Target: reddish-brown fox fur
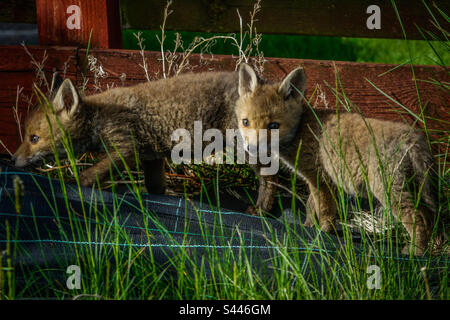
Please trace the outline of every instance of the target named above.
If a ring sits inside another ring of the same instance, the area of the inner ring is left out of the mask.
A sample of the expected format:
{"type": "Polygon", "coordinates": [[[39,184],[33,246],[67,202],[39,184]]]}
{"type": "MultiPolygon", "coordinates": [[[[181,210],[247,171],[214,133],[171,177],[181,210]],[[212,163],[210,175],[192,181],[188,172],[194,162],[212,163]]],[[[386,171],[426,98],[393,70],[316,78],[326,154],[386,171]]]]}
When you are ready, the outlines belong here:
{"type": "MultiPolygon", "coordinates": [[[[62,81],[56,74],[52,85],[50,107],[43,105],[33,111],[26,119],[24,141],[13,156],[16,166],[29,165],[53,153],[52,138],[56,143],[57,150],[63,153],[61,126],[70,137],[75,152],[108,150],[96,165],[81,172],[80,181],[85,186],[92,186],[97,178],[101,180],[108,176],[112,162],[120,168],[122,164],[119,153],[130,166],[135,162],[135,150],[137,150],[144,171],[146,187],[151,193],[164,193],[165,185],[163,158],[169,156],[175,143],[171,138],[172,133],[179,128],[188,129],[192,137],[194,121],[202,121],[203,129],[216,128],[223,132],[228,128],[239,128],[244,137],[247,129],[266,129],[275,122],[279,128],[279,159],[303,178],[309,186],[307,225],[312,226],[316,220],[324,231],[334,231],[337,215],[335,191],[339,187],[351,195],[365,196],[369,191],[386,207],[391,207],[393,212],[402,222],[413,241],[415,253],[422,253],[427,247],[436,221],[436,206],[430,178],[433,172],[433,160],[424,137],[404,124],[365,118],[358,114],[314,111],[303,104],[302,94],[305,89],[306,79],[302,68],[295,69],[280,83],[270,83],[259,79],[251,67],[243,63],[237,72],[214,72],[184,75],[124,88],[117,88],[83,98],[69,79],[62,81]],[[411,196],[411,188],[421,195],[417,207],[411,196]],[[295,163],[299,149],[299,163],[295,163]]],[[[253,214],[270,211],[274,198],[276,176],[260,176],[259,165],[252,166],[261,179],[256,208],[250,207],[248,211],[253,214]]],[[[247,145],[258,144],[258,140],[247,140],[247,145]]]]}
{"type": "MultiPolygon", "coordinates": [[[[301,68],[293,70],[281,83],[269,84],[261,84],[255,72],[247,64],[240,67],[240,98],[237,102],[236,113],[239,126],[244,137],[249,129],[267,129],[269,125],[275,123],[279,131],[279,159],[289,168],[296,171],[307,183],[310,193],[307,203],[308,209],[306,225],[311,227],[316,220],[322,230],[334,231],[337,217],[336,192],[338,186],[343,189],[346,193],[366,197],[369,191],[385,207],[391,207],[394,215],[399,218],[414,241],[415,252],[420,254],[427,248],[436,221],[437,211],[435,198],[430,177],[434,174],[434,162],[424,136],[407,125],[402,123],[365,118],[356,113],[313,110],[304,103],[303,94],[306,87],[305,71],[301,68]],[[412,187],[419,196],[420,202],[417,207],[411,195],[412,187]],[[298,163],[295,162],[299,151],[298,163]]],[[[267,199],[273,197],[274,190],[261,188],[260,196],[267,199]]],[[[246,143],[255,145],[259,143],[257,135],[253,141],[248,137],[246,143]]]]}
{"type": "Polygon", "coordinates": [[[25,166],[39,160],[52,152],[51,131],[61,152],[61,133],[56,122],[59,121],[62,127],[70,136],[76,153],[87,151],[104,151],[103,144],[111,155],[105,154],[101,160],[92,167],[81,172],[80,181],[83,186],[91,186],[96,182],[97,176],[101,180],[109,175],[111,158],[119,168],[122,164],[119,153],[130,166],[135,162],[135,148],[137,149],[144,170],[146,185],[151,193],[163,193],[165,188],[163,158],[170,155],[170,151],[176,142],[171,140],[171,133],[179,128],[188,129],[192,133],[194,121],[203,121],[204,128],[235,128],[234,104],[238,97],[238,72],[212,72],[200,74],[188,74],[127,87],[111,89],[99,94],[82,97],[69,79],[63,81],[55,74],[50,102],[54,110],[54,116],[48,117],[50,108],[43,106],[36,108],[26,119],[24,141],[14,155],[16,166],[25,166]]]}

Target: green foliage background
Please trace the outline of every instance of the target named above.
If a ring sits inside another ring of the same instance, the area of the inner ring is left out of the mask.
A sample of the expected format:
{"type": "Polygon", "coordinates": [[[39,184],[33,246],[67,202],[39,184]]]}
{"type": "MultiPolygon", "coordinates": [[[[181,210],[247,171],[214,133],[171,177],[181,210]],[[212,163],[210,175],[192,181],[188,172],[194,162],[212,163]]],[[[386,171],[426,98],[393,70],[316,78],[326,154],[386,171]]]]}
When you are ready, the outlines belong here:
{"type": "MultiPolygon", "coordinates": [[[[410,55],[408,50],[410,49],[414,64],[422,64],[433,65],[437,64],[436,55],[431,47],[435,48],[447,66],[450,59],[450,50],[445,46],[445,42],[417,40],[409,40],[354,38],[283,35],[266,35],[262,36],[260,49],[266,57],[275,57],[309,59],[348,61],[398,64],[409,62],[410,55]]],[[[123,45],[125,49],[139,49],[136,39],[132,34],[140,30],[145,41],[146,50],[159,51],[160,47],[156,37],[161,31],[124,29],[123,34],[123,45]]],[[[212,49],[213,54],[237,54],[236,48],[229,43],[217,42],[212,49]]],[[[214,33],[180,32],[186,47],[196,36],[209,37],[214,33]]],[[[175,32],[166,30],[165,50],[172,50],[174,45],[175,32]]]]}

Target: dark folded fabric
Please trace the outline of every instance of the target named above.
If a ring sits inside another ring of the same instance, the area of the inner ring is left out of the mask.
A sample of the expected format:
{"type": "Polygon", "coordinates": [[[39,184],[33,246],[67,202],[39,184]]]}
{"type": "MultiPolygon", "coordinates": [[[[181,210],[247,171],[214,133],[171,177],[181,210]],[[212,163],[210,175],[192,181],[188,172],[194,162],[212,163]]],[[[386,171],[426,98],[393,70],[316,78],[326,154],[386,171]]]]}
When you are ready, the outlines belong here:
{"type": "MultiPolygon", "coordinates": [[[[210,268],[208,259],[213,251],[225,257],[227,252],[233,251],[234,256],[246,255],[255,271],[269,281],[275,271],[271,262],[285,250],[296,257],[296,261],[302,262],[301,270],[306,279],[313,273],[317,276],[328,272],[328,267],[344,259],[348,251],[338,238],[314,229],[303,227],[300,221],[286,220],[283,216],[278,219],[255,217],[223,208],[219,209],[207,204],[178,197],[159,195],[139,195],[131,191],[113,192],[81,187],[74,184],[64,184],[41,175],[25,172],[0,162],[0,248],[2,252],[2,266],[8,265],[7,257],[14,267],[19,285],[34,273],[36,280],[50,286],[52,281],[65,281],[67,267],[79,263],[81,255],[93,254],[97,256],[108,250],[120,250],[127,254],[131,248],[144,249],[145,254],[152,256],[152,262],[162,269],[174,270],[174,262],[182,251],[188,254],[187,271],[204,260],[206,276],[218,269],[210,268]],[[283,242],[289,232],[291,241],[283,242]]],[[[367,256],[355,243],[352,250],[362,257],[367,256]]],[[[407,257],[398,257],[399,261],[408,261],[407,257]]],[[[426,260],[416,259],[419,263],[426,260]]]]}

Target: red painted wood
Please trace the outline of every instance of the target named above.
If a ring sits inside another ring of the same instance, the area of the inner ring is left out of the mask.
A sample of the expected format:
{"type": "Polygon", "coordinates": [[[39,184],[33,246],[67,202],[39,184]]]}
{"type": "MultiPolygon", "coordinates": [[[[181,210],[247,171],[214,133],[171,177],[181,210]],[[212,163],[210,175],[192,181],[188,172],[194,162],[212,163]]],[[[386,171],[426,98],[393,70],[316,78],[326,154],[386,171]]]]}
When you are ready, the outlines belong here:
{"type": "MultiPolygon", "coordinates": [[[[334,108],[336,104],[335,96],[330,88],[335,88],[338,75],[348,99],[360,108],[363,114],[367,116],[400,120],[403,116],[407,119],[413,120],[410,115],[403,115],[404,111],[397,105],[382,94],[366,80],[370,81],[381,90],[408,108],[413,112],[420,113],[420,107],[410,65],[401,66],[390,72],[396,66],[388,64],[309,60],[277,58],[268,58],[264,68],[264,76],[269,79],[274,80],[282,79],[288,72],[300,65],[304,66],[308,80],[307,93],[309,97],[317,87],[317,92],[313,98],[312,103],[316,108],[334,108]]],[[[126,75],[125,85],[145,81],[145,75],[141,66],[142,58],[138,51],[126,50],[94,50],[89,53],[97,58],[105,71],[111,71],[107,77],[100,80],[104,87],[114,85],[119,86],[124,84],[119,78],[122,74],[126,75]]],[[[424,81],[435,79],[442,81],[450,81],[448,72],[437,66],[415,66],[414,68],[421,99],[422,105],[426,107],[425,114],[430,117],[440,118],[450,122],[450,97],[437,87],[424,81]]],[[[235,70],[235,60],[232,56],[220,55],[208,56],[192,55],[190,63],[194,68],[188,72],[196,72],[214,70],[235,70]]],[[[159,52],[146,52],[149,76],[155,79],[161,78],[162,72],[159,52]]],[[[93,93],[92,79],[88,83],[88,89],[93,93]]],[[[436,127],[440,127],[437,121],[431,121],[436,127]]],[[[79,55],[84,56],[84,50],[80,50],[79,55]]],[[[77,81],[81,82],[80,73],[77,81]]],[[[341,94],[343,89],[338,89],[341,94]]],[[[93,76],[89,73],[88,78],[93,76]]]]}
{"type": "MultiPolygon", "coordinates": [[[[357,106],[365,116],[413,123],[414,117],[407,113],[400,107],[377,91],[366,79],[369,80],[381,90],[417,114],[420,114],[420,106],[410,66],[406,65],[387,73],[394,65],[290,59],[267,58],[264,74],[267,79],[277,80],[282,78],[291,70],[299,65],[303,65],[308,79],[307,92],[308,98],[316,90],[315,96],[311,99],[312,105],[317,108],[335,108],[336,99],[331,89],[336,87],[336,76],[338,73],[347,98],[357,106]]],[[[21,47],[3,47],[0,51],[0,138],[7,141],[8,148],[14,151],[17,146],[18,136],[14,124],[11,108],[15,101],[17,84],[24,86],[29,94],[35,74],[29,59],[21,47]]],[[[432,137],[435,141],[444,137],[442,147],[449,142],[444,136],[450,132],[450,96],[433,84],[424,81],[435,79],[444,82],[450,81],[447,71],[437,66],[415,66],[415,75],[425,116],[431,118],[427,120],[428,129],[440,131],[432,137]]],[[[138,51],[99,49],[89,52],[92,56],[97,58],[97,67],[101,65],[107,76],[98,80],[102,90],[112,86],[127,86],[146,81],[144,70],[140,66],[142,59],[138,51]]],[[[82,86],[82,62],[85,58],[85,51],[74,48],[50,48],[34,47],[29,50],[39,59],[47,49],[48,59],[45,69],[48,73],[54,68],[63,71],[65,61],[69,61],[68,75],[76,81],[78,86],[82,86]]],[[[207,55],[192,55],[190,65],[194,68],[188,72],[196,72],[214,70],[235,70],[235,59],[230,56],[216,55],[212,58],[207,55]]],[[[159,52],[145,52],[149,75],[153,80],[163,77],[159,52]]],[[[87,94],[95,92],[93,73],[88,71],[87,77],[88,81],[87,94]]],[[[21,111],[26,114],[26,105],[21,104],[21,111]]],[[[338,92],[343,93],[341,87],[338,92]]]]}
{"type": "Polygon", "coordinates": [[[37,18],[40,45],[69,45],[87,47],[91,31],[92,30],[91,46],[101,48],[121,48],[122,44],[121,33],[120,15],[119,0],[36,0],[37,18]],[[67,23],[73,14],[73,11],[67,12],[68,7],[73,5],[79,6],[80,12],[80,28],[69,29],[67,23]]]}

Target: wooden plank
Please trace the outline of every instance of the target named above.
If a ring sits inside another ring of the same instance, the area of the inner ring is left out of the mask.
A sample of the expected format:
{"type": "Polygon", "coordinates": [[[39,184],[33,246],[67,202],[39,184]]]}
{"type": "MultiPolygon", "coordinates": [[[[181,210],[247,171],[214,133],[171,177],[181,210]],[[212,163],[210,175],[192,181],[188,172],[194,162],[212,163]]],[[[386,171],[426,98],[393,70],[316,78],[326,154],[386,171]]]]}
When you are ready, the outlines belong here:
{"type": "Polygon", "coordinates": [[[119,0],[36,0],[38,29],[39,33],[39,45],[70,45],[87,47],[92,30],[91,47],[106,48],[121,48],[121,29],[119,9],[119,0]]]}
{"type": "MultiPolygon", "coordinates": [[[[382,38],[404,38],[401,28],[391,1],[381,0],[303,0],[299,1],[285,0],[263,0],[261,4],[262,8],[258,15],[256,25],[258,32],[276,34],[286,34],[382,38]],[[381,29],[368,30],[366,22],[369,16],[366,9],[371,5],[376,5],[380,7],[381,17],[381,29]]],[[[243,25],[245,29],[249,19],[249,12],[253,10],[254,0],[225,0],[213,1],[191,0],[176,0],[170,8],[174,11],[167,20],[166,30],[217,32],[239,32],[239,21],[236,9],[240,12],[243,19],[243,25]]],[[[164,7],[167,0],[121,0],[122,21],[125,28],[159,30],[162,21],[164,7]]],[[[407,34],[408,39],[423,39],[415,25],[440,34],[432,24],[430,15],[420,0],[395,0],[396,4],[407,34]]],[[[431,1],[426,1],[445,30],[449,30],[449,24],[438,14],[431,1]]],[[[435,0],[434,2],[444,12],[448,13],[450,9],[450,2],[446,0],[435,0]]]]}
{"type": "MultiPolygon", "coordinates": [[[[308,79],[307,96],[310,97],[315,92],[312,103],[315,108],[335,108],[336,99],[331,88],[335,88],[338,74],[347,98],[358,107],[365,116],[402,121],[414,122],[415,118],[382,94],[370,84],[367,79],[388,95],[395,99],[415,113],[420,113],[420,107],[410,66],[401,66],[390,72],[395,65],[290,59],[268,58],[264,68],[264,76],[269,79],[278,80],[282,78],[291,70],[299,65],[303,65],[308,79]]],[[[432,138],[439,139],[450,132],[450,97],[442,90],[426,81],[433,79],[450,82],[450,78],[447,71],[437,66],[415,66],[415,74],[422,104],[425,108],[424,114],[433,119],[427,121],[428,129],[441,131],[432,138]]],[[[0,118],[4,119],[0,126],[0,138],[10,137],[8,148],[14,150],[18,143],[12,141],[11,126],[12,116],[11,107],[15,101],[15,92],[17,84],[25,86],[30,83],[29,76],[13,78],[15,65],[11,61],[13,56],[17,57],[17,69],[24,73],[35,74],[27,57],[20,53],[21,47],[10,47],[0,50],[0,107],[0,118]]],[[[89,53],[97,59],[96,66],[107,72],[106,77],[97,79],[102,90],[112,86],[126,86],[146,81],[145,73],[141,66],[142,58],[138,51],[99,49],[89,53]]],[[[54,68],[61,70],[66,59],[72,62],[68,74],[81,86],[83,81],[81,76],[82,60],[85,56],[85,51],[72,48],[47,48],[48,60],[47,70],[54,68]]],[[[190,64],[193,68],[188,72],[195,72],[215,70],[234,70],[236,59],[230,56],[216,55],[191,55],[190,64]]],[[[148,66],[148,74],[153,79],[162,78],[162,70],[159,52],[146,52],[145,55],[148,66]]],[[[95,92],[93,72],[88,71],[87,76],[88,81],[87,94],[95,92]]],[[[42,57],[45,48],[35,47],[29,49],[36,57],[42,57]]]]}
{"type": "MultiPolygon", "coordinates": [[[[32,63],[32,59],[21,46],[2,46],[0,50],[0,139],[12,153],[17,148],[20,143],[18,128],[14,115],[13,108],[16,104],[17,91],[21,88],[23,88],[18,100],[18,110],[22,125],[28,111],[28,107],[33,107],[33,103],[37,100],[32,96],[32,87],[34,82],[38,83],[36,75],[36,68],[32,63]],[[28,101],[31,99],[31,106],[28,101]]],[[[78,66],[76,48],[49,48],[28,47],[29,52],[38,64],[43,63],[43,70],[47,80],[50,83],[53,71],[57,71],[75,80],[78,66]]],[[[43,82],[40,87],[45,92],[47,92],[47,87],[43,82]]],[[[0,153],[5,153],[6,151],[0,144],[0,153]]]]}
{"type": "MultiPolygon", "coordinates": [[[[412,121],[411,115],[401,115],[405,111],[377,90],[369,81],[373,83],[380,90],[392,97],[415,113],[420,113],[420,107],[410,65],[405,65],[388,72],[397,66],[388,64],[325,61],[276,58],[268,58],[264,68],[264,77],[273,80],[280,80],[291,70],[300,65],[304,66],[308,80],[307,94],[312,94],[317,88],[318,96],[312,100],[315,108],[334,108],[336,101],[335,95],[330,88],[335,88],[338,75],[347,98],[361,109],[362,113],[368,116],[399,120],[404,116],[412,121]]],[[[145,73],[141,66],[142,58],[139,52],[131,50],[93,50],[89,53],[97,58],[98,64],[109,73],[107,77],[100,80],[104,87],[113,85],[117,86],[137,83],[145,80],[145,73]],[[124,73],[126,77],[124,82],[120,78],[124,73]]],[[[447,71],[438,66],[414,66],[415,74],[422,105],[426,106],[425,114],[431,117],[440,117],[444,120],[450,121],[450,97],[435,86],[427,82],[432,79],[449,82],[450,78],[447,71]]],[[[226,55],[201,55],[193,54],[189,62],[194,68],[190,71],[197,72],[215,70],[234,70],[236,59],[226,55]]],[[[145,55],[148,66],[148,73],[152,79],[161,78],[162,70],[159,52],[146,52],[145,55]]],[[[93,89],[93,81],[92,74],[88,73],[88,91],[93,89]]],[[[84,50],[80,50],[79,55],[84,56],[84,50]]],[[[432,122],[437,128],[439,122],[432,122]]],[[[77,81],[81,82],[80,73],[77,81]]]]}
{"type": "Polygon", "coordinates": [[[36,4],[35,0],[2,0],[1,4],[0,17],[0,22],[28,23],[36,23],[36,4]]]}
{"type": "MultiPolygon", "coordinates": [[[[367,37],[382,38],[404,38],[390,1],[350,0],[295,1],[281,0],[264,0],[262,4],[262,10],[258,16],[257,26],[259,31],[265,33],[367,37]],[[365,25],[368,16],[365,12],[368,6],[374,4],[380,6],[382,15],[382,30],[368,30],[365,25]]],[[[239,27],[236,9],[239,9],[245,24],[248,19],[248,13],[252,8],[254,2],[249,0],[239,1],[217,1],[211,2],[196,0],[176,0],[172,6],[173,12],[168,21],[167,30],[227,32],[237,32],[239,27]]],[[[124,28],[158,29],[162,21],[162,13],[166,0],[160,0],[148,1],[144,0],[120,0],[124,28]]],[[[435,30],[430,21],[430,16],[423,5],[419,0],[396,0],[409,39],[423,39],[413,23],[418,23],[426,29],[435,30]]],[[[36,2],[52,2],[43,0],[3,0],[0,15],[0,22],[13,22],[36,23],[36,2]]],[[[443,12],[450,12],[450,5],[448,1],[439,0],[434,1],[443,12]]],[[[440,16],[432,6],[432,1],[426,1],[436,16],[440,16]]],[[[120,48],[120,39],[114,39],[119,43],[109,47],[120,48]]],[[[441,25],[448,28],[448,23],[440,19],[441,25]]],[[[117,12],[109,11],[112,15],[117,17],[117,12]]],[[[47,44],[57,44],[55,41],[47,44]]],[[[75,0],[69,4],[76,4],[75,0]]],[[[118,7],[113,4],[112,9],[118,7]]]]}
{"type": "MultiPolygon", "coordinates": [[[[412,125],[417,119],[381,93],[380,90],[416,114],[420,114],[421,105],[423,106],[426,119],[427,128],[432,131],[431,140],[443,142],[432,145],[436,153],[445,153],[448,147],[448,135],[450,131],[450,96],[438,87],[426,82],[433,79],[450,82],[449,72],[437,66],[415,66],[414,69],[421,101],[419,102],[412,72],[409,65],[401,66],[390,72],[389,71],[397,66],[388,64],[363,63],[273,58],[268,58],[264,68],[264,77],[273,80],[280,80],[290,71],[300,65],[304,66],[308,80],[307,91],[308,99],[315,91],[312,101],[313,107],[320,109],[334,109],[336,105],[335,87],[339,79],[346,96],[365,116],[396,121],[406,121],[412,125]]],[[[97,59],[97,66],[101,66],[108,73],[107,77],[98,80],[99,86],[103,89],[113,86],[132,85],[146,80],[145,73],[142,67],[142,58],[139,52],[130,50],[93,50],[89,53],[97,59]]],[[[236,59],[230,56],[222,55],[192,55],[189,62],[193,69],[188,72],[198,72],[216,70],[234,70],[236,66],[236,59]]],[[[145,56],[148,67],[148,73],[151,79],[158,79],[162,77],[162,66],[159,52],[146,52],[145,56]]],[[[95,93],[93,73],[87,73],[88,82],[87,93],[95,93]]],[[[78,86],[82,84],[81,73],[78,73],[78,86]]],[[[84,50],[80,50],[79,55],[84,56],[84,50]]],[[[422,124],[418,122],[417,127],[423,128],[422,124]]],[[[342,88],[337,91],[342,95],[342,88]]]]}

